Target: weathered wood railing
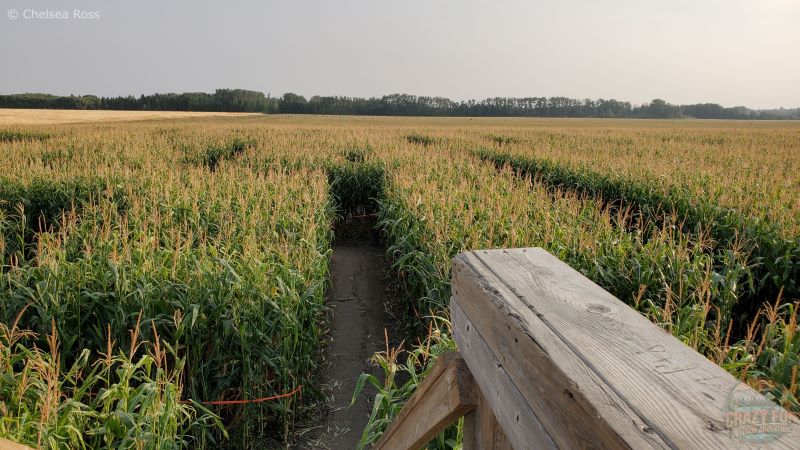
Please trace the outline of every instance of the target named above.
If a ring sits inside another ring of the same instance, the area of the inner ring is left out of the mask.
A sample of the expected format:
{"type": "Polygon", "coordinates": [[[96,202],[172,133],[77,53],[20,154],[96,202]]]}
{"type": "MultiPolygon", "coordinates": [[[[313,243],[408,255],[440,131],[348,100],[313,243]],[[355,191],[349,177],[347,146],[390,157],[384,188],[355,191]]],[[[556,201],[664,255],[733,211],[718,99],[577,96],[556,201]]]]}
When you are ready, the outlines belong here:
{"type": "Polygon", "coordinates": [[[451,312],[453,334],[460,350],[440,359],[376,446],[381,449],[419,449],[460,417],[464,415],[464,449],[537,448],[664,448],[693,449],[748,448],[753,444],[774,448],[800,448],[800,423],[797,418],[757,393],[553,256],[539,248],[467,252],[456,257],[453,264],[451,312]]]}

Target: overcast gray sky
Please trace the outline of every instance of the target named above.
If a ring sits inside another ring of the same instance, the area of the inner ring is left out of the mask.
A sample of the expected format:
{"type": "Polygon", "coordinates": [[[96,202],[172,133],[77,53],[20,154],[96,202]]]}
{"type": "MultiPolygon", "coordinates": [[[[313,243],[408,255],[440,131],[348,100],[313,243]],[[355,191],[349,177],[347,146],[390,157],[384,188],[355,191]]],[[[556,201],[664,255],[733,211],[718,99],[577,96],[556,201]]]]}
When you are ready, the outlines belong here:
{"type": "Polygon", "coordinates": [[[800,0],[402,0],[231,0],[227,1],[151,0],[3,0],[0,21],[0,93],[43,92],[58,94],[134,95],[157,92],[210,91],[223,87],[238,87],[279,94],[374,96],[393,93],[446,96],[454,99],[483,98],[491,96],[565,96],[579,98],[614,98],[640,103],[659,97],[674,103],[714,102],[760,108],[800,106],[800,0]],[[31,10],[67,11],[68,19],[32,18],[31,10]],[[99,18],[75,18],[75,10],[99,12],[99,18]]]}

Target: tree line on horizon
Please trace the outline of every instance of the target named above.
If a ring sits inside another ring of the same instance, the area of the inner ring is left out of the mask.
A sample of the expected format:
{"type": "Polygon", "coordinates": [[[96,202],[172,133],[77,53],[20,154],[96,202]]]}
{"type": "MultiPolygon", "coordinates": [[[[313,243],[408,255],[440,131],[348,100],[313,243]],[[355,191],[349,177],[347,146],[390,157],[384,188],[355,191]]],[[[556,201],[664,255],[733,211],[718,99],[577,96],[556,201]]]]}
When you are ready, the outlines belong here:
{"type": "Polygon", "coordinates": [[[93,95],[63,96],[35,93],[0,95],[0,108],[174,111],[254,112],[277,114],[373,115],[380,116],[462,116],[485,117],[554,117],[599,118],[676,118],[769,120],[800,119],[800,108],[757,110],[742,106],[726,107],[713,103],[674,105],[658,98],[645,105],[633,105],[629,102],[610,99],[575,99],[564,97],[527,97],[523,98],[495,97],[482,100],[454,101],[447,98],[396,94],[368,98],[337,96],[314,96],[308,99],[301,95],[288,93],[276,98],[257,91],[238,89],[217,89],[214,93],[194,92],[111,97],[101,97],[93,95]]]}

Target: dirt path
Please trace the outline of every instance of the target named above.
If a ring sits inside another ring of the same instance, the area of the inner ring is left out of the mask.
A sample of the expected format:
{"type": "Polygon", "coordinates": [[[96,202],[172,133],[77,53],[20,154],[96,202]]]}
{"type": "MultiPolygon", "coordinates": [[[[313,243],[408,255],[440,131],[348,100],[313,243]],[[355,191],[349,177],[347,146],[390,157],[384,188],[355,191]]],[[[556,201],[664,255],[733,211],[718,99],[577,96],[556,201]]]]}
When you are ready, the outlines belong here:
{"type": "Polygon", "coordinates": [[[323,373],[324,392],[329,399],[329,410],[308,443],[308,448],[355,449],[371,411],[375,390],[368,386],[354,405],[348,408],[359,375],[366,371],[379,374],[368,361],[372,354],[385,348],[384,329],[389,329],[390,339],[393,332],[393,323],[384,306],[386,295],[384,283],[385,249],[373,246],[343,244],[334,246],[331,265],[332,292],[328,301],[331,308],[330,329],[330,341],[324,356],[323,373]]]}

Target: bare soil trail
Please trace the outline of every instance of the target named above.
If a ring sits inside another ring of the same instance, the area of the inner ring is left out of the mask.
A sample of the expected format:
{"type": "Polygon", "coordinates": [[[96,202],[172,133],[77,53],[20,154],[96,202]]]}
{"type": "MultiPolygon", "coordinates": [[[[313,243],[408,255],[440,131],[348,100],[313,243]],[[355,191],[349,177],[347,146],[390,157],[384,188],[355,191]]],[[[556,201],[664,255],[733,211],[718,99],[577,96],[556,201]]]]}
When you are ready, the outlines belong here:
{"type": "Polygon", "coordinates": [[[306,443],[307,448],[355,449],[371,412],[375,391],[371,386],[365,386],[364,391],[353,406],[348,408],[359,375],[365,371],[378,375],[376,368],[370,364],[369,359],[375,352],[385,349],[384,330],[388,330],[391,339],[394,334],[394,321],[384,308],[387,292],[383,277],[386,266],[385,249],[377,246],[350,244],[338,244],[333,247],[331,262],[331,278],[333,286],[328,302],[331,309],[329,342],[325,350],[322,371],[323,391],[328,398],[329,408],[327,413],[313,431],[311,439],[306,443]]]}

